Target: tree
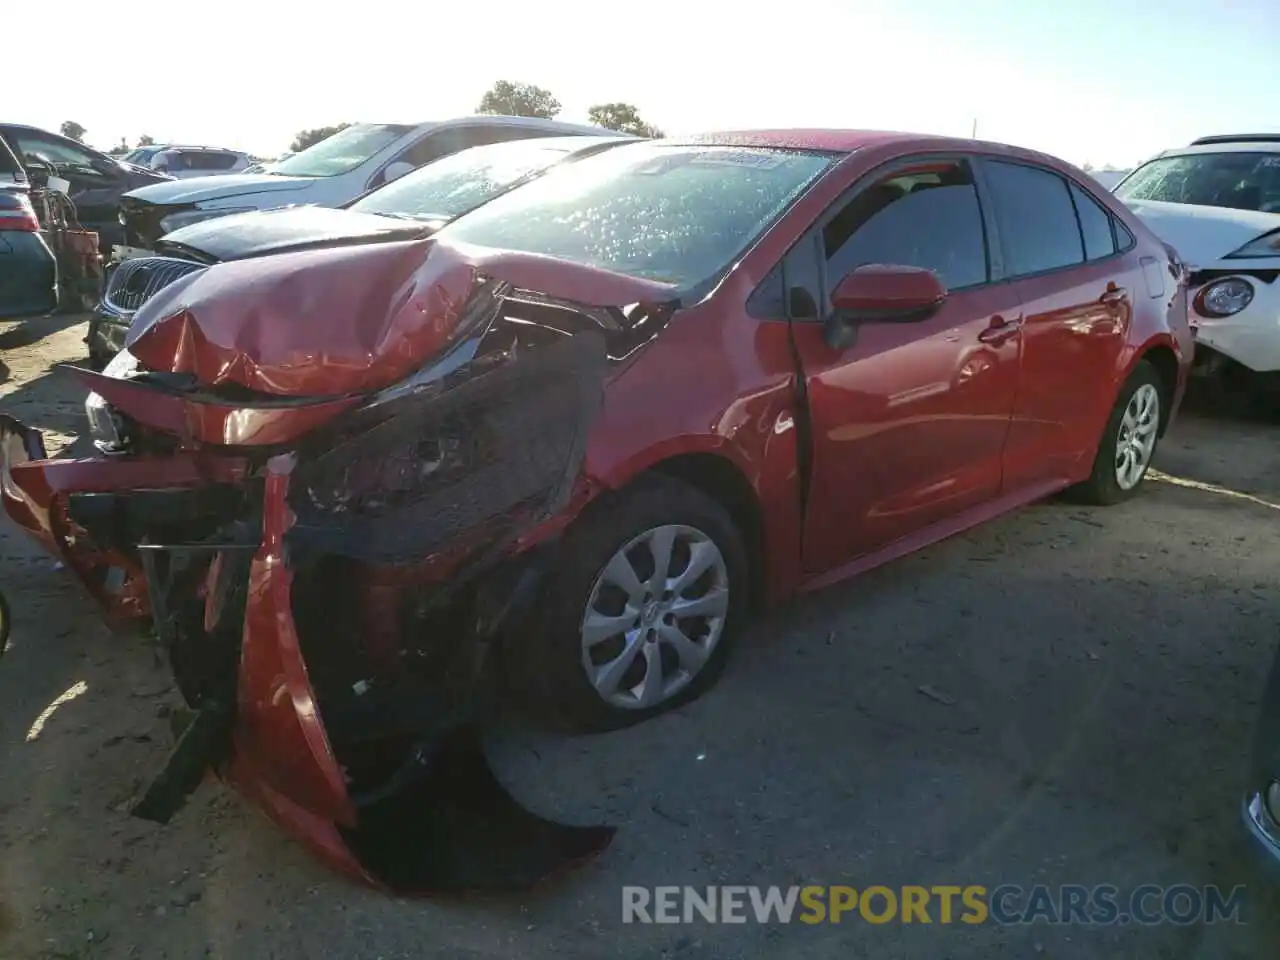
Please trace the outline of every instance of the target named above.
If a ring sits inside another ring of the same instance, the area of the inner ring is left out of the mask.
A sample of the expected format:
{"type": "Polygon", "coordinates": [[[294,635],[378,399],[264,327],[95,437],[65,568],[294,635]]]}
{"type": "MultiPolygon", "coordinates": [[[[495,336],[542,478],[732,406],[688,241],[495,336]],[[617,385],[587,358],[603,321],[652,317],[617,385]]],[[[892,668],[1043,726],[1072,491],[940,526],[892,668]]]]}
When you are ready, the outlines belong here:
{"type": "Polygon", "coordinates": [[[484,94],[476,113],[543,118],[552,119],[561,111],[561,104],[548,90],[531,84],[502,80],[497,82],[484,94]]]}
{"type": "Polygon", "coordinates": [[[1086,162],[1081,169],[1086,172],[1092,173],[1094,170],[1093,164],[1086,162]]]}
{"type": "Polygon", "coordinates": [[[138,138],[137,147],[139,148],[151,146],[155,144],[154,138],[146,134],[144,134],[138,138]]]}
{"type": "Polygon", "coordinates": [[[594,106],[588,109],[588,117],[593,124],[615,131],[643,137],[658,138],[664,136],[660,129],[642,120],[635,106],[624,102],[613,102],[594,106]]]}
{"type": "Polygon", "coordinates": [[[60,131],[63,136],[82,142],[87,129],[77,122],[68,120],[61,124],[60,131]]]}
{"type": "Polygon", "coordinates": [[[350,123],[341,123],[336,125],[325,127],[303,130],[296,135],[290,147],[291,153],[297,153],[324,140],[350,126],[350,123]]]}
{"type": "Polygon", "coordinates": [[[121,136],[119,144],[107,151],[109,156],[122,156],[128,153],[130,149],[125,138],[121,136]]]}

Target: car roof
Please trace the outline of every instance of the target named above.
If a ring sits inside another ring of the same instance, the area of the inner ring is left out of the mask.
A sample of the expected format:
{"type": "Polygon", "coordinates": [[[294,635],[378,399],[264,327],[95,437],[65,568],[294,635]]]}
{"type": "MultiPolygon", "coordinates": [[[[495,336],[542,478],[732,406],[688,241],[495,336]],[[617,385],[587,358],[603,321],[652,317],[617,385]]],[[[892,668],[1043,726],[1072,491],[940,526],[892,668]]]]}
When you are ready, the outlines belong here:
{"type": "Polygon", "coordinates": [[[614,132],[602,127],[544,118],[503,115],[475,114],[448,119],[424,122],[412,125],[418,130],[422,131],[445,126],[469,126],[478,125],[517,126],[529,129],[559,131],[567,135],[573,134],[588,135],[618,135],[614,132]]]}
{"type": "Polygon", "coordinates": [[[1033,162],[1063,170],[1074,169],[1071,164],[1057,157],[1027,148],[980,140],[896,131],[841,129],[803,128],[711,132],[671,141],[680,143],[806,150],[845,154],[868,148],[895,147],[906,153],[920,150],[939,151],[953,150],[959,153],[982,153],[1033,162]]]}
{"type": "Polygon", "coordinates": [[[1280,142],[1272,140],[1232,140],[1222,142],[1217,141],[1194,143],[1187,146],[1168,149],[1160,153],[1157,157],[1181,156],[1201,154],[1215,154],[1239,152],[1262,153],[1280,153],[1280,142]]]}
{"type": "Polygon", "coordinates": [[[541,147],[562,150],[566,152],[573,152],[607,143],[632,141],[639,142],[644,142],[642,138],[621,134],[612,135],[576,135],[553,137],[534,138],[522,140],[503,141],[502,145],[509,144],[521,144],[533,147],[541,147]]]}
{"type": "Polygon", "coordinates": [[[921,139],[923,135],[888,131],[849,129],[797,128],[793,129],[772,129],[713,131],[682,138],[680,142],[735,146],[750,146],[813,150],[847,153],[868,146],[921,139]]]}
{"type": "Polygon", "coordinates": [[[204,151],[228,153],[247,156],[243,152],[230,148],[208,145],[187,145],[167,145],[159,148],[161,152],[204,151]]]}

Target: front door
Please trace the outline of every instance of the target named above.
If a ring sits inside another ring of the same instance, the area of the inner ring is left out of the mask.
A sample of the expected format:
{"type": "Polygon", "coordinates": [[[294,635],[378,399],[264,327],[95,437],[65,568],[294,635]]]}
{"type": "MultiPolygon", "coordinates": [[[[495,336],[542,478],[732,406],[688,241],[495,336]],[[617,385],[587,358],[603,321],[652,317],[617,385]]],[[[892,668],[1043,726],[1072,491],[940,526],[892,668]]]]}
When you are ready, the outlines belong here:
{"type": "Polygon", "coordinates": [[[1001,485],[1001,459],[1017,391],[1021,339],[1018,296],[1005,284],[992,283],[983,215],[969,162],[958,159],[899,165],[840,205],[812,246],[821,277],[823,315],[833,287],[854,268],[871,263],[910,265],[934,270],[950,292],[941,310],[922,322],[861,324],[851,346],[839,351],[827,345],[820,322],[792,321],[793,335],[807,389],[811,431],[810,482],[805,521],[804,559],[807,572],[818,575],[999,496],[1001,485]]]}

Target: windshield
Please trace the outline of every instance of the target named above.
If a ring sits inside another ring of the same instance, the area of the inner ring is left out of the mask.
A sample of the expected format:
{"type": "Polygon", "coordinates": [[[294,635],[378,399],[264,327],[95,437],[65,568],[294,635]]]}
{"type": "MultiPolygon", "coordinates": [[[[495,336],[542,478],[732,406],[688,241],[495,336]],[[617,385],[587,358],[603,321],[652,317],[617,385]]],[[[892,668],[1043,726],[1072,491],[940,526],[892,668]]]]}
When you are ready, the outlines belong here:
{"type": "Polygon", "coordinates": [[[548,168],[568,155],[570,148],[545,145],[533,140],[478,146],[439,159],[371,193],[352,205],[350,209],[365,213],[386,214],[423,219],[453,219],[506,191],[524,178],[548,168]]]}
{"type": "Polygon", "coordinates": [[[157,147],[149,148],[137,149],[129,153],[122,158],[123,162],[142,166],[146,166],[149,162],[162,148],[157,147]]]}
{"type": "Polygon", "coordinates": [[[397,140],[415,129],[413,125],[391,124],[355,124],[272,166],[268,173],[287,176],[316,177],[337,176],[351,171],[397,140]]]}
{"type": "Polygon", "coordinates": [[[445,228],[439,235],[455,241],[553,256],[638,277],[668,282],[687,288],[706,282],[731,264],[796,197],[839,158],[829,155],[789,150],[679,145],[644,142],[621,146],[565,166],[496,199],[445,228]]]}
{"type": "Polygon", "coordinates": [[[1158,158],[1140,167],[1115,189],[1116,197],[1125,201],[1147,200],[1280,213],[1280,153],[1236,152],[1191,154],[1158,158]]]}

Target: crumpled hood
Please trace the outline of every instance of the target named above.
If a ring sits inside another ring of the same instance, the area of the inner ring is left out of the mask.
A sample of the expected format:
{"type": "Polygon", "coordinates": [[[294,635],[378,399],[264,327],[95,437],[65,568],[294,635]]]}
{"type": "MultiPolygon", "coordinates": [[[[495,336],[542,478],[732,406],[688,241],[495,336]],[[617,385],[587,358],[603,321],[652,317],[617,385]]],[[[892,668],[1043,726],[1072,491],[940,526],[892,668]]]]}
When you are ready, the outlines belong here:
{"type": "MultiPolygon", "coordinates": [[[[1130,201],[1126,205],[1136,214],[1163,240],[1173,246],[1187,264],[1196,269],[1207,268],[1259,236],[1280,228],[1280,213],[1267,213],[1229,208],[1151,201],[1130,201]]],[[[1258,267],[1269,264],[1267,259],[1249,260],[1248,264],[1258,267]]]]}
{"type": "MultiPolygon", "coordinates": [[[[148,203],[162,205],[195,203],[261,194],[290,193],[305,189],[317,182],[312,178],[278,176],[263,174],[243,174],[211,176],[187,179],[173,179],[130,191],[126,196],[148,203]]],[[[278,201],[281,205],[290,201],[282,198],[278,201]]]]}
{"type": "Polygon", "coordinates": [[[544,256],[448,243],[432,238],[352,247],[324,248],[217,264],[171,283],[138,310],[126,346],[142,365],[153,371],[189,374],[208,386],[235,384],[261,393],[297,397],[332,397],[375,391],[398,381],[441,351],[450,341],[478,282],[486,278],[591,307],[620,307],[638,303],[656,305],[675,300],[675,287],[544,256]]]}
{"type": "Polygon", "coordinates": [[[424,223],[311,205],[277,210],[235,214],[182,227],[164,236],[156,248],[163,254],[168,247],[181,247],[219,261],[234,260],[320,245],[414,238],[425,235],[429,229],[424,223]]]}

